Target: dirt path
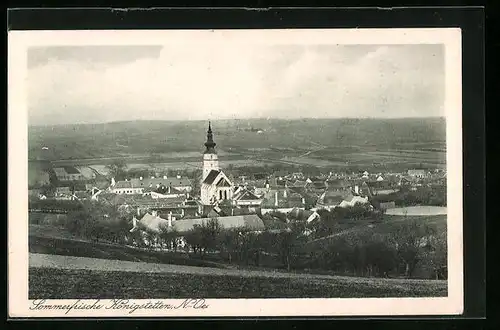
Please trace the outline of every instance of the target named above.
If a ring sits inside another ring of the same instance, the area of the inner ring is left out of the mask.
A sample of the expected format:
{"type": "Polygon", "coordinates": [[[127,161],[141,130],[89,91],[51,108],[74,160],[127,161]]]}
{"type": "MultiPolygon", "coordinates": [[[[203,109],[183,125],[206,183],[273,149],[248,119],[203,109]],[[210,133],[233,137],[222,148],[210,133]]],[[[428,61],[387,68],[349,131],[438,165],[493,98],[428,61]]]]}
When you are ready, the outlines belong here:
{"type": "Polygon", "coordinates": [[[393,279],[381,279],[340,276],[309,274],[300,274],[253,270],[229,269],[223,269],[207,267],[203,267],[137,262],[68,256],[30,253],[29,258],[29,268],[45,268],[68,269],[73,270],[82,269],[100,271],[138,272],[147,273],[163,273],[186,274],[231,276],[250,277],[264,277],[275,278],[331,280],[340,281],[347,283],[352,282],[361,283],[365,282],[369,283],[379,282],[384,284],[399,285],[407,285],[413,283],[420,285],[433,282],[440,283],[444,281],[393,279]]]}

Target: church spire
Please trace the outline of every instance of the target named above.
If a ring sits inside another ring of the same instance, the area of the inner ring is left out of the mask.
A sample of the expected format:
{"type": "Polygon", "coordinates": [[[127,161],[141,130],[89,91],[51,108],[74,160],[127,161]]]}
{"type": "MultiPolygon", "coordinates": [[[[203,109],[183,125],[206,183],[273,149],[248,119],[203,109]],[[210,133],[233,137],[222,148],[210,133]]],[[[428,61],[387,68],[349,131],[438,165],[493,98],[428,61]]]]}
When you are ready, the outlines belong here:
{"type": "Polygon", "coordinates": [[[211,126],[210,120],[209,123],[207,134],[207,140],[204,145],[206,146],[206,150],[205,153],[215,153],[215,149],[216,144],[213,140],[213,136],[211,126]]]}

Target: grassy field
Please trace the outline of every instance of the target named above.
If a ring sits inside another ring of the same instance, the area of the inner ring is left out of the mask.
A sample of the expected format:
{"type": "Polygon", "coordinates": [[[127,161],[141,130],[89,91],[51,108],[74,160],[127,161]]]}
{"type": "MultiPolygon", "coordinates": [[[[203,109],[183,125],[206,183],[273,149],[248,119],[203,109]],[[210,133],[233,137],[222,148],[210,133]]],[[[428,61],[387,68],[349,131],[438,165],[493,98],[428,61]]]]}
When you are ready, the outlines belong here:
{"type": "MultiPolygon", "coordinates": [[[[222,158],[232,161],[243,159],[259,158],[270,163],[282,160],[283,157],[288,157],[289,161],[297,164],[314,163],[316,159],[324,161],[319,165],[330,166],[343,164],[347,161],[361,165],[375,162],[390,163],[407,163],[411,165],[423,163],[435,166],[444,164],[445,138],[445,118],[425,118],[423,119],[335,119],[269,120],[262,119],[248,120],[226,120],[213,123],[215,139],[222,158]],[[252,127],[262,129],[263,133],[259,134],[248,129],[252,127]]],[[[137,121],[87,125],[29,126],[29,159],[43,158],[61,162],[59,164],[97,165],[104,164],[114,157],[125,158],[135,163],[167,163],[192,161],[203,149],[203,143],[206,138],[206,121],[137,121]],[[48,149],[42,150],[45,145],[48,149]]]]}
{"type": "MultiPolygon", "coordinates": [[[[49,226],[30,225],[29,252],[53,255],[106,259],[105,268],[97,267],[95,261],[90,261],[96,270],[80,269],[36,268],[43,264],[32,263],[29,272],[29,299],[43,298],[50,299],[103,298],[182,298],[193,297],[216,298],[256,298],[260,297],[277,298],[354,297],[406,297],[445,296],[447,292],[447,281],[392,279],[337,276],[327,278],[307,272],[296,272],[288,273],[283,270],[266,270],[261,267],[237,267],[219,262],[191,258],[182,253],[149,251],[125,246],[105,243],[94,243],[74,238],[63,229],[49,226]],[[136,269],[155,268],[155,264],[165,264],[167,270],[159,272],[142,271],[138,273],[135,268],[125,272],[110,266],[125,260],[137,266],[141,262],[147,262],[136,269]],[[205,267],[201,270],[178,274],[173,268],[185,266],[205,267]]],[[[403,219],[397,216],[392,222],[379,226],[376,231],[387,231],[393,223],[403,219]]],[[[69,264],[78,268],[84,268],[76,261],[69,264]]],[[[50,263],[42,267],[56,267],[50,263]]],[[[67,268],[66,260],[62,268],[67,268]]],[[[443,220],[432,219],[438,223],[443,220]]]]}
{"type": "Polygon", "coordinates": [[[157,298],[264,298],[311,298],[406,297],[447,296],[447,290],[446,281],[414,281],[399,285],[382,279],[373,279],[358,282],[353,280],[347,281],[340,278],[336,280],[251,277],[201,275],[185,274],[166,274],[119,272],[107,272],[83,270],[64,270],[45,268],[30,268],[29,273],[29,299],[105,299],[132,298],[136,299],[157,298]]]}

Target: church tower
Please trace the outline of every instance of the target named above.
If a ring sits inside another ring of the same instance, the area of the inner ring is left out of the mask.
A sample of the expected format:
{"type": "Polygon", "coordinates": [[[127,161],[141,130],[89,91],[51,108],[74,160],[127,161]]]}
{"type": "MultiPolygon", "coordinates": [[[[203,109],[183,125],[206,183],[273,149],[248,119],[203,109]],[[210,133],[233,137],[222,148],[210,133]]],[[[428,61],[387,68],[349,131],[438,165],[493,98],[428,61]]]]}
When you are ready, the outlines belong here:
{"type": "Polygon", "coordinates": [[[215,150],[216,143],[213,140],[213,136],[210,121],[209,124],[207,134],[207,140],[204,144],[206,148],[203,155],[203,170],[202,183],[210,172],[212,170],[220,170],[218,160],[218,156],[215,150]]]}

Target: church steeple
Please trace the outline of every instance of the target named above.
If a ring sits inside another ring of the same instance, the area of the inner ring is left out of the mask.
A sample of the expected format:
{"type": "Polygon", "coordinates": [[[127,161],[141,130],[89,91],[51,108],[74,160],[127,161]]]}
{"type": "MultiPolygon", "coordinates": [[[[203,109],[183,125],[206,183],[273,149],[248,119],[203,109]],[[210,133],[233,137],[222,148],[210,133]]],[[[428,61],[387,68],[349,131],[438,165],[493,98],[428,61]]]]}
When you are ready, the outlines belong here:
{"type": "Polygon", "coordinates": [[[216,144],[213,140],[213,136],[211,126],[210,120],[209,123],[207,134],[207,140],[204,145],[206,146],[205,154],[206,153],[211,153],[215,154],[216,153],[215,148],[216,144]]]}

